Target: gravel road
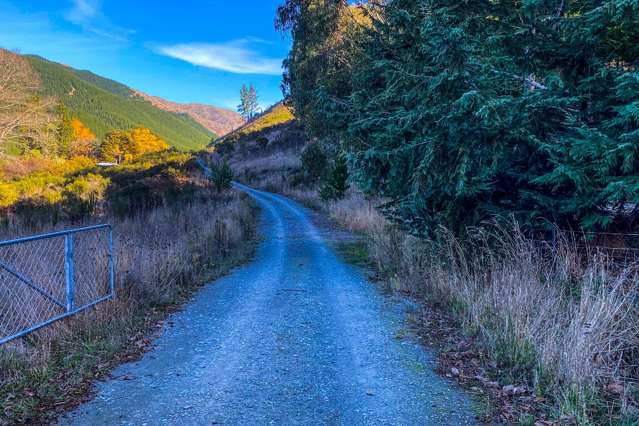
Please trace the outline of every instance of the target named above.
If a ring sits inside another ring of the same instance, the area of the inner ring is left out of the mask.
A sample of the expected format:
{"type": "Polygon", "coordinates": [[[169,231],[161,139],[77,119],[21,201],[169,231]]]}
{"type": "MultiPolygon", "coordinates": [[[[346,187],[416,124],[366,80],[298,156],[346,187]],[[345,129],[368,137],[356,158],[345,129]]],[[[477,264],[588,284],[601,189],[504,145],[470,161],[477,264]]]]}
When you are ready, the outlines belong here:
{"type": "Polygon", "coordinates": [[[253,262],[202,288],[181,312],[174,314],[155,343],[155,348],[138,361],[122,365],[114,371],[112,379],[98,384],[96,398],[58,420],[62,425],[159,425],[163,424],[206,425],[453,425],[475,424],[470,398],[452,384],[434,373],[435,357],[417,343],[406,330],[405,318],[411,304],[381,294],[358,269],[342,262],[327,242],[334,232],[315,225],[310,211],[283,197],[237,185],[253,197],[262,209],[261,232],[264,238],[253,262]]]}

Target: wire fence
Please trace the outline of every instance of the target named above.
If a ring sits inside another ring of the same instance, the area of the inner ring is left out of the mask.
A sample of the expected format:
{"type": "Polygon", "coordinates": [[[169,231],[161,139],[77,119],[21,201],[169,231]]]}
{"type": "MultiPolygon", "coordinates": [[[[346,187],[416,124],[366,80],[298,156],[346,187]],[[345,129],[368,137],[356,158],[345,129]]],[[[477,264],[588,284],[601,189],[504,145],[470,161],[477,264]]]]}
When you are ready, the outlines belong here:
{"type": "Polygon", "coordinates": [[[114,265],[111,228],[108,224],[46,234],[6,241],[0,241],[0,345],[25,335],[54,322],[72,315],[111,298],[114,293],[114,265]]]}
{"type": "Polygon", "coordinates": [[[635,233],[616,233],[579,231],[552,229],[548,230],[538,230],[529,231],[528,237],[533,241],[543,245],[555,252],[563,245],[584,253],[601,255],[620,265],[627,265],[639,262],[639,234],[635,233]]]}

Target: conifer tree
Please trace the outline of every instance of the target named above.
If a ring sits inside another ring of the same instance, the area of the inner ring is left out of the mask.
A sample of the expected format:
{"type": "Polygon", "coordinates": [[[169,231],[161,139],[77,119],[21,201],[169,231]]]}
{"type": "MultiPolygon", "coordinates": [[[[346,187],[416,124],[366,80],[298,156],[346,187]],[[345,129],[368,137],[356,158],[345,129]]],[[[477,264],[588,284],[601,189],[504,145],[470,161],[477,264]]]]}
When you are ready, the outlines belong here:
{"type": "Polygon", "coordinates": [[[237,108],[238,111],[247,122],[251,117],[251,110],[249,94],[249,90],[244,83],[240,91],[240,103],[237,108]]]}
{"type": "Polygon", "coordinates": [[[233,177],[233,173],[231,168],[225,159],[221,164],[215,164],[211,165],[211,170],[210,179],[214,186],[217,192],[221,192],[226,189],[230,188],[232,183],[233,177]]]}
{"type": "Polygon", "coordinates": [[[258,97],[257,92],[253,84],[251,84],[248,91],[248,100],[249,118],[252,119],[257,114],[259,106],[258,97]]]}
{"type": "Polygon", "coordinates": [[[348,189],[348,170],[346,158],[344,154],[339,154],[336,159],[320,189],[320,197],[324,200],[343,199],[348,189]]]}
{"type": "Polygon", "coordinates": [[[428,233],[441,224],[459,232],[495,215],[514,216],[527,226],[536,227],[544,220],[564,226],[600,230],[621,222],[628,211],[639,205],[639,47],[639,2],[620,0],[502,2],[438,0],[394,0],[371,3],[360,9],[367,20],[347,19],[354,6],[337,0],[287,1],[279,10],[278,27],[292,32],[294,40],[285,75],[286,88],[298,116],[313,135],[332,140],[350,152],[353,179],[366,192],[393,199],[391,213],[416,233],[428,233]]]}

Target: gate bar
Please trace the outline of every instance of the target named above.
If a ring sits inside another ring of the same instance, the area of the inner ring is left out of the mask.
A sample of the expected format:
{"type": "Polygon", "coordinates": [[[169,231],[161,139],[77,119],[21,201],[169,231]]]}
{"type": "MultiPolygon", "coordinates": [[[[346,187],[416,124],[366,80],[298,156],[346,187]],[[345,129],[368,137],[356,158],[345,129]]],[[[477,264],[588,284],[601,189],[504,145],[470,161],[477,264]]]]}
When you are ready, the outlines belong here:
{"type": "Polygon", "coordinates": [[[26,237],[10,240],[0,241],[0,247],[14,244],[28,242],[43,239],[58,237],[76,233],[99,229],[105,228],[112,229],[111,225],[107,224],[103,224],[101,225],[97,225],[67,230],[48,233],[26,237]]]}
{"type": "Polygon", "coordinates": [[[72,311],[61,314],[51,318],[44,322],[31,327],[27,329],[21,331],[13,335],[5,337],[0,339],[0,346],[10,341],[28,334],[62,319],[72,316],[78,313],[102,302],[113,299],[113,295],[109,294],[100,298],[81,307],[77,308],[72,311]]]}
{"type": "Polygon", "coordinates": [[[69,312],[73,310],[74,298],[74,285],[75,279],[73,253],[73,234],[66,234],[64,240],[64,250],[65,272],[66,301],[66,311],[69,312]]]}
{"type": "Polygon", "coordinates": [[[28,278],[4,263],[0,260],[0,268],[5,270],[19,280],[25,283],[29,287],[40,294],[44,297],[61,307],[66,309],[66,306],[60,302],[47,292],[39,287],[35,284],[28,278]]]}

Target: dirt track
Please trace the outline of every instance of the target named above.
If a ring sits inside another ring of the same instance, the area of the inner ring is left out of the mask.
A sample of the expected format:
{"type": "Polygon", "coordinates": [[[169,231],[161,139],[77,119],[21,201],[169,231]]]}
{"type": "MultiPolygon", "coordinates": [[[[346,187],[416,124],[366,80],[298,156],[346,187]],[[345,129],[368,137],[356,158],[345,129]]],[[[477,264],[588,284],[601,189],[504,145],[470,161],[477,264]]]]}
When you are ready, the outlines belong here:
{"type": "Polygon", "coordinates": [[[404,315],[410,305],[381,295],[359,270],[344,263],[324,241],[328,234],[314,225],[307,210],[283,197],[240,186],[257,200],[263,212],[261,231],[264,239],[253,262],[201,289],[182,311],[171,318],[173,325],[165,328],[154,349],[137,362],[123,365],[114,372],[113,379],[98,385],[96,398],[60,420],[60,424],[95,425],[105,424],[258,425],[284,424],[307,425],[337,424],[342,425],[458,425],[474,423],[469,397],[433,372],[434,359],[410,337],[404,337],[404,315]]]}

